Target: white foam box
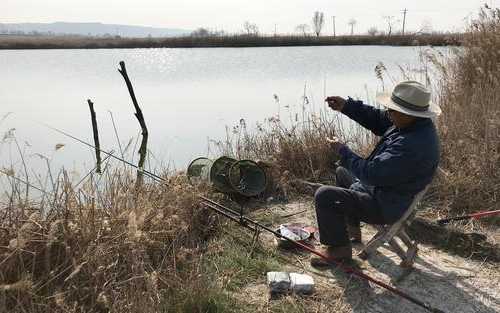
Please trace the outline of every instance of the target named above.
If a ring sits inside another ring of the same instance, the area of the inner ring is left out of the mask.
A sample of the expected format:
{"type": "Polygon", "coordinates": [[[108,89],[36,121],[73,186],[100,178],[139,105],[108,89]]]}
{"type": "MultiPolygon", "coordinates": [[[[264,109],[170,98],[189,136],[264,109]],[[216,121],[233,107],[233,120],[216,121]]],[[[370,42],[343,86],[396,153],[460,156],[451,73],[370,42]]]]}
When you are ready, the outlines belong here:
{"type": "Polygon", "coordinates": [[[291,273],[289,274],[290,282],[291,282],[290,289],[294,292],[300,294],[311,294],[314,290],[314,279],[310,276],[305,274],[291,273]]]}
{"type": "Polygon", "coordinates": [[[290,291],[291,287],[291,282],[289,273],[285,272],[268,272],[267,275],[267,283],[271,293],[287,293],[290,291]]]}

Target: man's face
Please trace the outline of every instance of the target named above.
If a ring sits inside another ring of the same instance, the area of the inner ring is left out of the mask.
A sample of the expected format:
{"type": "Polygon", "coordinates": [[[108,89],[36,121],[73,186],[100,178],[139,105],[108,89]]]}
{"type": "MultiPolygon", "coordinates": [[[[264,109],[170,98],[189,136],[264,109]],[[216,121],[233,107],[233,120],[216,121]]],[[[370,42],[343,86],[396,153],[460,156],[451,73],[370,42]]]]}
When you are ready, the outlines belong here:
{"type": "Polygon", "coordinates": [[[411,125],[416,119],[415,117],[407,115],[403,113],[390,109],[388,109],[389,117],[393,123],[397,128],[404,128],[411,125]]]}

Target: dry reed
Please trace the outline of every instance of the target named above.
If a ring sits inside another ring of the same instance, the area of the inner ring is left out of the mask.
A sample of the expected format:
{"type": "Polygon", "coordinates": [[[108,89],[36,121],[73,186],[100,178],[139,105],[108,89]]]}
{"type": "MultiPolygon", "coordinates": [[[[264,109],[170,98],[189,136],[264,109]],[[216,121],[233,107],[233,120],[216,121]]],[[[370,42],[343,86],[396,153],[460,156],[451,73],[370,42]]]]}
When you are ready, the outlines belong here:
{"type": "MultiPolygon", "coordinates": [[[[258,123],[255,130],[248,130],[245,120],[241,119],[239,125],[226,129],[226,139],[219,141],[214,141],[218,154],[228,155],[238,159],[250,159],[257,160],[261,167],[265,168],[270,179],[268,188],[264,194],[266,197],[270,195],[283,199],[288,199],[291,192],[304,193],[310,193],[312,188],[303,181],[327,183],[334,183],[334,173],[339,157],[332,150],[325,138],[337,137],[362,155],[366,155],[374,144],[375,136],[358,125],[351,122],[340,113],[332,111],[322,102],[323,108],[316,111],[308,99],[305,90],[301,106],[296,112],[288,106],[281,108],[276,116],[267,119],[262,123],[258,123]]],[[[279,97],[275,94],[275,101],[279,105],[279,97]]]]}
{"type": "MultiPolygon", "coordinates": [[[[169,178],[167,183],[146,184],[138,193],[134,188],[133,175],[122,170],[112,170],[108,168],[101,178],[93,175],[79,188],[70,183],[67,173],[62,171],[56,180],[55,188],[46,194],[48,205],[42,210],[39,203],[33,203],[18,195],[12,196],[13,201],[2,204],[0,226],[0,312],[157,312],[163,310],[168,312],[170,307],[186,300],[175,298],[175,294],[190,288],[200,288],[196,263],[201,243],[209,235],[210,221],[209,215],[198,209],[197,195],[200,191],[189,185],[183,175],[169,178]]],[[[18,181],[12,181],[16,186],[12,192],[21,194],[26,186],[18,181]]]]}
{"type": "Polygon", "coordinates": [[[456,50],[453,57],[439,66],[442,78],[436,87],[439,92],[439,102],[444,112],[439,121],[439,127],[442,144],[442,152],[441,167],[445,170],[437,181],[435,190],[442,201],[456,214],[497,208],[500,197],[500,54],[500,10],[484,8],[479,17],[470,27],[463,44],[463,49],[456,50]]]}

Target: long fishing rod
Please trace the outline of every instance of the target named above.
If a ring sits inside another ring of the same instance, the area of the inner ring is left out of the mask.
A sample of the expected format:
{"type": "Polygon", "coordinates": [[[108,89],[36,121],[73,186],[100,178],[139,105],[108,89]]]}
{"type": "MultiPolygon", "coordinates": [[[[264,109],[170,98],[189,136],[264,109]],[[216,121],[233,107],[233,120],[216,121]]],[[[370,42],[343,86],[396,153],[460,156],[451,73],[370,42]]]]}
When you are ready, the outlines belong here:
{"type": "Polygon", "coordinates": [[[260,228],[273,234],[277,237],[286,240],[296,246],[312,253],[320,257],[331,264],[338,267],[348,274],[352,274],[360,278],[367,280],[421,307],[430,312],[437,313],[444,313],[444,311],[432,307],[428,304],[421,301],[407,294],[402,291],[390,286],[363,273],[345,265],[341,262],[332,260],[322,253],[304,244],[289,238],[274,230],[247,217],[241,215],[237,212],[203,196],[199,196],[207,207],[223,215],[245,227],[255,231],[256,228],[260,228]]]}
{"type": "Polygon", "coordinates": [[[438,225],[444,225],[449,223],[453,221],[476,219],[482,218],[490,216],[498,215],[500,214],[500,210],[496,210],[492,211],[487,211],[479,212],[462,216],[448,218],[437,220],[438,225]]]}
{"type": "MultiPolygon", "coordinates": [[[[142,168],[141,168],[130,162],[122,158],[118,157],[111,153],[104,150],[100,149],[101,152],[109,156],[130,166],[135,168],[141,172],[147,175],[151,178],[158,180],[161,182],[167,181],[163,178],[142,168]]],[[[89,147],[96,149],[96,147],[95,146],[76,137],[62,130],[56,128],[44,123],[41,122],[39,123],[48,128],[66,136],[89,147]]]]}

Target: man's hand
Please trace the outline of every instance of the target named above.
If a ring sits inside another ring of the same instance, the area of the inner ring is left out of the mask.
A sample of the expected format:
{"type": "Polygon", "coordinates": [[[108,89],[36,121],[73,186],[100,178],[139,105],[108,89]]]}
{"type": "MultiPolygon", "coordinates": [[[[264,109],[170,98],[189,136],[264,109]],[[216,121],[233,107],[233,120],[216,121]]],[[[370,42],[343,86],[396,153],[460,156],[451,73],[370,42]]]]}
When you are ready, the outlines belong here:
{"type": "Polygon", "coordinates": [[[339,150],[344,146],[346,146],[336,137],[331,138],[327,137],[326,140],[330,145],[330,146],[334,153],[339,154],[339,150]]]}
{"type": "Polygon", "coordinates": [[[343,98],[338,96],[330,96],[325,99],[325,102],[327,102],[329,107],[334,110],[338,111],[342,111],[346,102],[347,101],[343,98]]]}

